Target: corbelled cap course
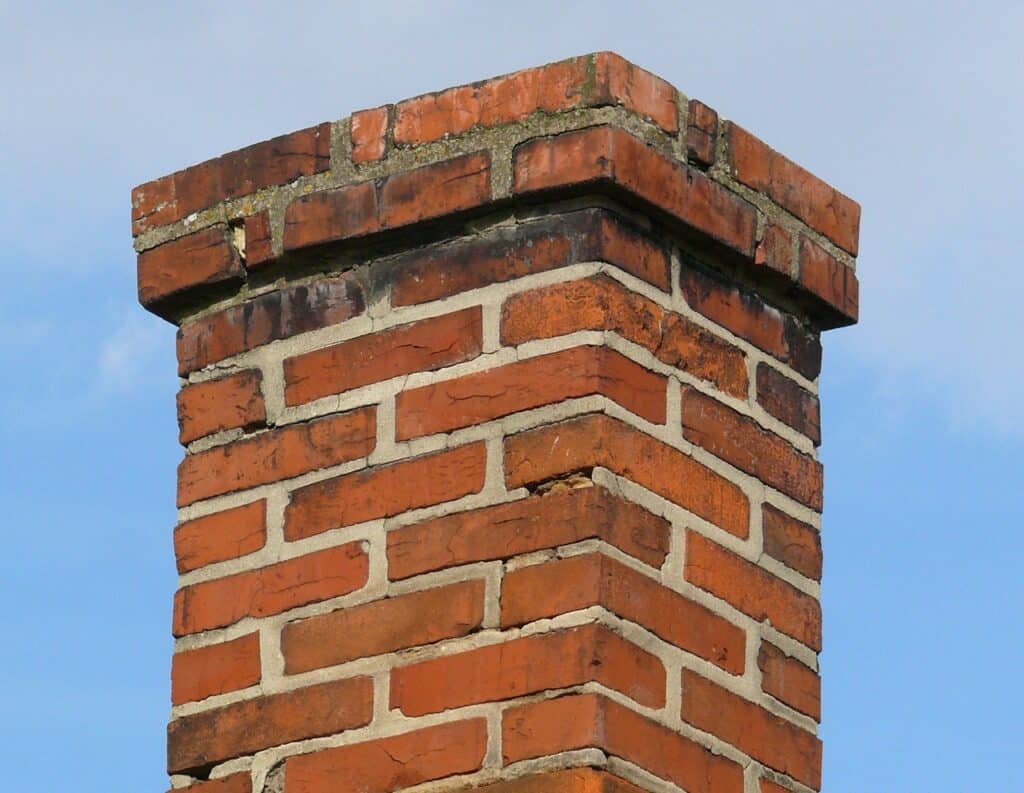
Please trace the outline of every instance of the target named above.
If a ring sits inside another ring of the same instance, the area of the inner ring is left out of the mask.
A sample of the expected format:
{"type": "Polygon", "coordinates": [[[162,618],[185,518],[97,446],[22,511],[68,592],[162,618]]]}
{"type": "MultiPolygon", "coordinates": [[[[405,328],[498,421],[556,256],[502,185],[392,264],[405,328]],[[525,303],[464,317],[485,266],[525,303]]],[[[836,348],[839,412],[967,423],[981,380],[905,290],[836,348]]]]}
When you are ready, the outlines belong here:
{"type": "Polygon", "coordinates": [[[820,788],[819,687],[822,470],[818,462],[820,331],[856,322],[858,205],[707,106],[613,53],[597,53],[360,112],[234,152],[140,186],[131,195],[140,302],[178,325],[179,437],[187,450],[178,477],[177,567],[168,762],[173,787],[196,793],[307,793],[482,790],[494,793],[685,791],[689,793],[804,792],[820,788]]]}

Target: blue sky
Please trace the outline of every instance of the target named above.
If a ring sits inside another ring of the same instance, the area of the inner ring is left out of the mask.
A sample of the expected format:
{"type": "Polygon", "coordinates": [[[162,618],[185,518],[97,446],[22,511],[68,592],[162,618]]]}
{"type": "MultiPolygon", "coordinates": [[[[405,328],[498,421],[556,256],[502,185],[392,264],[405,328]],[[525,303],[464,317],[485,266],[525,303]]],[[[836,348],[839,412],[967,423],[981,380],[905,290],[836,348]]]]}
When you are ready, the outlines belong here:
{"type": "Polygon", "coordinates": [[[1024,660],[1022,558],[1024,554],[1024,356],[1020,333],[1022,168],[1024,6],[1007,2],[768,3],[572,2],[179,3],[17,3],[0,1],[0,300],[0,436],[5,553],[0,558],[0,754],[6,789],[22,791],[164,790],[163,734],[168,708],[176,443],[173,329],[137,307],[128,197],[132,185],[234,148],[383,102],[585,52],[612,48],[716,108],[861,202],[861,326],[828,334],[822,381],[826,476],[824,709],[826,792],[1024,790],[1017,763],[1024,660]]]}

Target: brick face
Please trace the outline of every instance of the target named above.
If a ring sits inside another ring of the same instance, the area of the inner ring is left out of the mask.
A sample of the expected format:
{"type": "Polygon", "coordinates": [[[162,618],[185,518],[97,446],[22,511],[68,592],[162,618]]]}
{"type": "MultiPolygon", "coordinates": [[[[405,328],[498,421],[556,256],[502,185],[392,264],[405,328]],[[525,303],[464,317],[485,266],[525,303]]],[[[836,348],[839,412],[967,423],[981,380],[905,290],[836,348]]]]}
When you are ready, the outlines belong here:
{"type": "Polygon", "coordinates": [[[172,703],[176,705],[248,687],[259,683],[261,676],[259,638],[258,633],[251,633],[237,639],[174,654],[172,663],[171,686],[172,703]]]}
{"type": "Polygon", "coordinates": [[[230,243],[225,227],[214,227],[173,240],[141,253],[138,259],[138,292],[140,302],[146,306],[154,306],[188,289],[198,286],[228,285],[241,279],[244,271],[237,251],[230,243]]]}
{"type": "Polygon", "coordinates": [[[174,532],[174,544],[178,573],[185,573],[213,563],[235,558],[254,552],[263,547],[266,541],[266,502],[262,500],[179,523],[174,532]]]}
{"type": "Polygon", "coordinates": [[[782,650],[767,642],[763,642],[758,653],[758,666],[762,675],[762,687],[764,691],[779,700],[819,722],[821,718],[820,683],[818,675],[811,669],[799,661],[786,655],[782,650]]]}
{"type": "Polygon", "coordinates": [[[178,394],[177,402],[180,442],[185,444],[207,435],[230,429],[261,426],[265,423],[266,415],[261,389],[262,376],[258,370],[248,370],[218,379],[187,385],[178,394]]]}

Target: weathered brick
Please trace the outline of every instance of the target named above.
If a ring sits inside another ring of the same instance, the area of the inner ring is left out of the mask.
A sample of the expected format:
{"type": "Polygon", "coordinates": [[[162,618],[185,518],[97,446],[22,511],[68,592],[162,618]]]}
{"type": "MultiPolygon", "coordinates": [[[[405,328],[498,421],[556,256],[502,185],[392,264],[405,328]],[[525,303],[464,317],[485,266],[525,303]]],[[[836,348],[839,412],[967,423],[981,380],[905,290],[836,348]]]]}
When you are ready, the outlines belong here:
{"type": "Polygon", "coordinates": [[[639,624],[664,640],[713,663],[733,674],[743,674],[745,635],[741,629],[702,606],[603,554],[593,553],[517,569],[504,575],[501,596],[501,624],[505,628],[598,605],[623,618],[639,624]]]}
{"type": "Polygon", "coordinates": [[[771,222],[766,225],[763,235],[755,251],[754,260],[755,265],[769,268],[791,280],[795,279],[796,270],[794,266],[793,243],[792,235],[784,228],[776,223],[771,222]]]}
{"type": "Polygon", "coordinates": [[[768,621],[775,628],[817,651],[821,651],[821,608],[817,600],[760,567],[727,550],[696,533],[688,532],[686,542],[685,580],[724,600],[738,610],[759,621],[768,621]]]}
{"type": "Polygon", "coordinates": [[[479,579],[388,598],[311,617],[287,624],[282,631],[281,644],[286,674],[294,674],[407,648],[465,635],[479,628],[483,617],[484,583],[479,579]]]}
{"type": "Polygon", "coordinates": [[[649,707],[661,707],[665,700],[665,669],[657,658],[602,626],[590,624],[568,630],[508,640],[502,643],[427,660],[396,668],[392,673],[390,705],[411,717],[478,703],[510,699],[545,690],[599,682],[649,707]]]}
{"type": "Polygon", "coordinates": [[[457,774],[471,773],[481,767],[487,747],[487,724],[485,719],[474,719],[433,726],[411,732],[290,757],[284,763],[284,793],[337,793],[342,790],[364,793],[386,793],[457,774]]]}
{"type": "Polygon", "coordinates": [[[648,370],[607,347],[583,346],[545,355],[401,392],[396,399],[396,438],[401,440],[453,430],[570,399],[600,394],[653,423],[665,423],[667,378],[648,370]]]}
{"type": "Polygon", "coordinates": [[[777,152],[736,124],[727,122],[724,133],[728,144],[728,165],[736,179],[755,190],[763,193],[851,254],[857,255],[860,214],[860,208],[858,204],[777,152]]]}
{"type": "Polygon", "coordinates": [[[635,65],[613,52],[594,53],[594,79],[593,104],[617,104],[650,119],[667,132],[674,133],[678,130],[677,90],[666,81],[635,65]]]}
{"type": "Polygon", "coordinates": [[[421,371],[431,371],[476,357],[482,351],[482,311],[478,305],[464,310],[388,329],[284,360],[285,396],[287,405],[296,405],[395,377],[421,371]]]}
{"type": "Polygon", "coordinates": [[[682,698],[681,717],[685,722],[719,737],[765,765],[783,773],[817,790],[821,784],[821,742],[814,735],[709,681],[695,673],[684,669],[682,675],[682,698]]]}
{"type": "Polygon", "coordinates": [[[753,420],[688,386],[682,388],[682,425],[684,437],[741,470],[816,510],[822,509],[822,466],[817,460],[798,451],[781,437],[762,428],[753,420]]]}
{"type": "Polygon", "coordinates": [[[214,226],[162,244],[139,254],[137,270],[139,300],[143,306],[152,309],[187,290],[201,286],[226,286],[233,283],[239,283],[244,276],[244,269],[237,251],[231,243],[225,226],[214,226]]]}
{"type": "Polygon", "coordinates": [[[328,735],[364,726],[371,721],[373,706],[373,687],[371,677],[360,677],[325,683],[283,693],[266,695],[176,719],[168,724],[168,773],[185,774],[201,771],[224,761],[290,742],[328,735]]]}
{"type": "Polygon", "coordinates": [[[669,548],[669,523],[600,487],[586,487],[544,495],[441,517],[392,530],[387,537],[389,577],[393,580],[467,563],[500,559],[597,537],[656,568],[662,565],[669,548]]]}
{"type": "Polygon", "coordinates": [[[718,130],[718,115],[716,111],[698,100],[690,99],[688,105],[687,128],[686,133],[687,155],[688,160],[704,167],[709,167],[714,164],[718,130]]]}
{"type": "Polygon", "coordinates": [[[770,556],[806,576],[815,580],[820,580],[822,573],[822,552],[820,531],[786,514],[769,504],[764,503],[762,513],[764,551],[770,556]]]}
{"type": "Polygon", "coordinates": [[[758,657],[758,665],[762,675],[762,687],[763,691],[817,721],[821,720],[820,679],[816,672],[798,660],[787,655],[780,649],[766,641],[762,641],[758,657]]]}
{"type": "Polygon", "coordinates": [[[502,715],[502,745],[504,760],[508,763],[577,749],[596,748],[623,759],[691,793],[742,793],[744,787],[742,767],[668,728],[648,719],[602,695],[590,693],[560,697],[507,709],[502,715]]]}
{"type": "Polygon", "coordinates": [[[350,118],[350,130],[352,145],[351,158],[353,163],[358,164],[380,160],[384,157],[386,148],[387,132],[389,120],[389,107],[385,106],[353,113],[350,118]]]}
{"type": "MultiPolygon", "coordinates": [[[[627,781],[602,770],[583,767],[548,771],[536,774],[479,786],[473,786],[472,790],[478,793],[643,793],[642,789],[627,781]]],[[[470,787],[457,789],[462,793],[468,793],[470,787]]]]}
{"type": "Polygon", "coordinates": [[[518,434],[506,439],[504,463],[507,486],[511,488],[542,482],[557,476],[601,466],[656,493],[739,537],[747,537],[749,530],[749,502],[739,487],[681,452],[617,420],[601,414],[592,414],[518,434]]]}
{"type": "Polygon", "coordinates": [[[148,229],[174,222],[224,200],[248,195],[266,187],[285,184],[299,177],[326,171],[330,165],[330,122],[277,137],[221,156],[137,187],[132,192],[132,233],[137,235],[148,229]]]}
{"type": "Polygon", "coordinates": [[[268,211],[264,211],[244,218],[244,262],[246,270],[253,270],[270,261],[274,258],[272,233],[268,211]]]}
{"type": "Polygon", "coordinates": [[[247,617],[263,617],[278,614],[296,607],[350,593],[365,585],[368,575],[368,557],[358,541],[272,564],[268,566],[186,586],[175,593],[173,627],[174,636],[180,636],[227,626],[247,617]]]}
{"type": "Polygon", "coordinates": [[[174,793],[179,790],[188,793],[251,793],[251,775],[249,771],[245,771],[214,779],[195,782],[183,788],[173,788],[166,793],[174,793]]]}
{"type": "Polygon", "coordinates": [[[637,196],[711,238],[747,256],[753,256],[757,214],[750,204],[701,173],[660,153],[626,131],[616,127],[600,126],[530,141],[516,147],[513,157],[514,192],[522,193],[602,183],[637,196]]]}
{"type": "Polygon", "coordinates": [[[856,323],[859,315],[859,285],[855,273],[851,268],[840,262],[823,248],[802,234],[799,241],[799,284],[823,300],[841,316],[839,324],[846,325],[856,323]]]}
{"type": "Polygon", "coordinates": [[[364,236],[381,230],[379,216],[379,203],[376,185],[372,182],[363,182],[341,188],[307,194],[294,200],[287,206],[285,215],[283,241],[285,252],[327,242],[364,236]]]}
{"type": "Polygon", "coordinates": [[[791,793],[790,789],[782,786],[766,778],[762,777],[759,781],[759,789],[760,793],[791,793]]]}
{"type": "Polygon", "coordinates": [[[179,440],[183,445],[204,436],[229,429],[257,427],[265,424],[266,416],[261,388],[262,376],[259,370],[245,370],[219,379],[184,385],[177,395],[177,408],[179,428],[179,440]]]}
{"type": "Polygon", "coordinates": [[[350,273],[339,277],[322,279],[316,282],[276,290],[251,299],[246,302],[183,324],[178,332],[179,375],[183,376],[229,357],[290,336],[337,324],[363,313],[366,306],[361,289],[350,273]]]}
{"type": "Polygon", "coordinates": [[[437,453],[384,466],[375,467],[315,483],[294,491],[285,513],[284,535],[289,540],[305,538],[328,530],[369,520],[389,517],[411,510],[453,500],[480,491],[485,483],[486,451],[483,443],[474,443],[437,453]]]}
{"type": "Polygon", "coordinates": [[[213,563],[236,558],[255,552],[264,546],[266,541],[266,501],[261,500],[180,523],[174,530],[174,544],[178,573],[185,573],[213,563]]]}
{"type": "Polygon", "coordinates": [[[761,297],[695,268],[684,261],[680,277],[682,292],[689,306],[739,337],[746,340],[785,363],[810,380],[817,378],[821,365],[821,349],[818,335],[805,327],[793,316],[767,304],[761,297]]]}
{"type": "Polygon", "coordinates": [[[174,705],[201,700],[211,696],[241,689],[258,684],[261,678],[259,634],[254,632],[235,639],[186,651],[175,653],[172,659],[171,684],[171,698],[174,705]]]}
{"type": "Polygon", "coordinates": [[[667,250],[646,235],[605,210],[588,209],[500,227],[471,239],[415,250],[398,257],[395,263],[391,297],[393,306],[411,305],[451,296],[494,283],[505,282],[531,274],[582,262],[601,261],[610,263],[666,291],[670,289],[670,262],[667,250]]]}
{"type": "Polygon", "coordinates": [[[820,444],[820,410],[818,397],[767,364],[759,363],[757,370],[757,401],[768,413],[809,438],[816,445],[820,444]]]}
{"type": "Polygon", "coordinates": [[[259,435],[212,448],[186,456],[178,468],[178,506],[184,506],[199,500],[294,477],[304,473],[364,457],[374,449],[376,428],[375,407],[371,406],[272,430],[259,435]]]}
{"type": "Polygon", "coordinates": [[[745,399],[749,390],[745,357],[742,351],[681,315],[665,311],[650,299],[629,290],[609,276],[599,275],[590,278],[556,284],[515,294],[506,299],[502,309],[501,338],[504,345],[515,345],[534,339],[555,337],[583,330],[609,330],[647,349],[663,362],[712,383],[727,394],[745,399]]]}

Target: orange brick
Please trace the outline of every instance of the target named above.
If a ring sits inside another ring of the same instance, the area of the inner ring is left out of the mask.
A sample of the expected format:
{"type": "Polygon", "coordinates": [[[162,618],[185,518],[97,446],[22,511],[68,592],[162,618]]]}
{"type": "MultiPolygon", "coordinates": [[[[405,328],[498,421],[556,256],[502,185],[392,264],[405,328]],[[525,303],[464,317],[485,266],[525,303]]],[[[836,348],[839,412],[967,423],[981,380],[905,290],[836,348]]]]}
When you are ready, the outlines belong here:
{"type": "Polygon", "coordinates": [[[769,221],[755,252],[754,263],[759,266],[766,267],[784,276],[789,280],[795,280],[795,274],[792,236],[784,227],[769,221]]]}
{"type": "Polygon", "coordinates": [[[737,336],[746,340],[785,363],[810,380],[817,378],[821,365],[821,349],[818,334],[800,323],[796,318],[769,305],[757,294],[743,290],[738,286],[699,270],[684,261],[680,276],[681,289],[689,306],[737,336]]]}
{"type": "Polygon", "coordinates": [[[179,328],[177,351],[181,376],[267,343],[342,322],[365,312],[365,302],[361,289],[351,273],[342,276],[273,291],[251,299],[246,302],[186,323],[179,328]]]}
{"type": "Polygon", "coordinates": [[[251,793],[251,775],[249,771],[244,771],[215,779],[196,782],[183,788],[173,788],[167,793],[175,793],[175,791],[185,791],[189,793],[251,793]]]}
{"type": "Polygon", "coordinates": [[[487,747],[487,724],[485,719],[474,719],[429,727],[406,733],[290,757],[284,762],[284,793],[336,793],[341,789],[363,793],[386,793],[457,774],[471,773],[481,767],[487,747]]]}
{"type": "Polygon", "coordinates": [[[759,621],[769,621],[773,627],[817,651],[821,651],[821,609],[818,601],[758,566],[730,552],[697,534],[687,533],[685,573],[686,580],[724,600],[740,611],[759,621]]]}
{"type": "Polygon", "coordinates": [[[253,270],[270,261],[274,258],[272,233],[268,211],[264,211],[244,218],[244,262],[246,270],[253,270]]]}
{"type": "Polygon", "coordinates": [[[514,152],[513,172],[514,192],[523,193],[585,185],[591,188],[597,183],[603,183],[639,197],[713,239],[749,257],[753,256],[756,225],[756,212],[752,205],[696,170],[667,157],[619,127],[600,126],[535,140],[519,145],[514,152]]]}
{"type": "Polygon", "coordinates": [[[816,510],[822,510],[822,466],[817,460],[798,451],[784,439],[762,428],[752,419],[744,416],[714,399],[684,385],[682,392],[682,424],[684,437],[741,470],[816,510]]]}
{"type": "Polygon", "coordinates": [[[450,214],[486,203],[491,199],[490,166],[490,152],[477,152],[389,177],[380,189],[380,219],[382,227],[389,228],[450,214]]]}
{"type": "Polygon", "coordinates": [[[367,456],[374,449],[376,428],[375,407],[371,406],[278,429],[186,456],[178,468],[178,507],[207,498],[291,478],[307,472],[339,464],[367,456]]]}
{"type": "Polygon", "coordinates": [[[302,605],[347,594],[360,588],[367,582],[368,560],[358,541],[272,564],[266,567],[185,586],[174,595],[174,635],[179,636],[227,626],[247,617],[263,617],[277,614],[302,605]]]}
{"type": "Polygon", "coordinates": [[[712,383],[728,394],[745,399],[749,390],[744,352],[680,315],[665,311],[655,303],[623,286],[609,276],[599,275],[590,278],[551,285],[515,294],[506,299],[502,311],[501,338],[504,345],[516,345],[533,339],[550,338],[584,330],[609,330],[647,349],[663,362],[712,383]]]}
{"type": "Polygon", "coordinates": [[[728,122],[724,128],[728,147],[728,164],[733,174],[740,182],[766,195],[851,254],[857,255],[860,214],[860,208],[858,204],[777,152],[736,124],[728,122]]]}
{"type": "Polygon", "coordinates": [[[373,683],[368,676],[325,683],[283,693],[262,696],[176,719],[168,724],[168,774],[193,774],[225,761],[290,742],[329,735],[364,726],[370,722],[373,709],[373,683]]]}
{"type": "Polygon", "coordinates": [[[239,557],[255,552],[264,546],[266,541],[266,501],[260,500],[251,503],[184,522],[178,525],[174,532],[174,543],[178,573],[185,573],[209,564],[239,557]]]}
{"type": "Polygon", "coordinates": [[[402,440],[462,428],[569,399],[600,394],[653,423],[665,423],[667,378],[652,372],[618,353],[605,347],[585,346],[540,356],[484,371],[402,392],[396,397],[396,438],[402,440]]]}
{"type": "Polygon", "coordinates": [[[782,786],[766,778],[762,777],[759,781],[759,789],[760,793],[791,793],[790,789],[782,786]]]}
{"type": "Polygon", "coordinates": [[[301,195],[286,207],[283,237],[284,251],[290,251],[332,241],[360,237],[380,231],[378,191],[374,182],[364,182],[340,188],[301,195]]]}
{"type": "Polygon", "coordinates": [[[692,793],[743,793],[743,768],[683,736],[597,693],[565,696],[504,710],[502,722],[502,744],[505,763],[585,748],[597,748],[631,763],[692,793]]]}
{"type": "Polygon", "coordinates": [[[739,487],[675,449],[615,419],[599,414],[593,414],[521,433],[506,439],[504,463],[507,487],[512,488],[540,482],[569,473],[602,466],[656,493],[739,537],[747,537],[749,529],[749,502],[739,487]]]}
{"type": "Polygon", "coordinates": [[[660,567],[667,555],[669,544],[669,523],[638,506],[613,495],[602,487],[587,487],[566,492],[554,493],[437,518],[390,531],[387,537],[389,576],[393,580],[467,563],[500,559],[597,537],[654,567],[660,567]]]}
{"type": "Polygon", "coordinates": [[[652,120],[666,132],[675,133],[678,129],[677,93],[675,88],[666,81],[636,66],[613,52],[599,52],[594,55],[595,69],[595,103],[619,104],[652,120]]]}
{"type": "Polygon", "coordinates": [[[265,425],[266,416],[261,387],[262,376],[259,370],[247,370],[214,380],[185,385],[178,393],[177,404],[180,443],[185,444],[204,436],[229,429],[255,427],[265,425]]]}
{"type": "Polygon", "coordinates": [[[821,719],[820,679],[816,672],[770,643],[763,641],[759,650],[758,665],[762,675],[762,689],[768,694],[817,721],[821,719]]]}
{"type": "Polygon", "coordinates": [[[346,341],[339,344],[284,360],[285,397],[287,405],[298,405],[326,396],[413,372],[434,370],[476,357],[482,351],[482,311],[478,305],[461,311],[411,323],[346,341]]]}
{"type": "Polygon", "coordinates": [[[795,382],[773,368],[760,362],[757,369],[757,402],[770,414],[806,436],[817,446],[821,441],[820,428],[820,410],[818,397],[800,386],[795,382]]]}
{"type": "Polygon", "coordinates": [[[847,325],[856,323],[859,315],[859,285],[854,271],[836,259],[823,248],[802,234],[799,241],[799,283],[810,292],[824,300],[841,318],[838,324],[847,325]]]}
{"type": "Polygon", "coordinates": [[[787,515],[766,502],[763,507],[763,524],[764,550],[768,555],[808,577],[820,581],[822,573],[822,554],[820,533],[812,527],[787,515]]]}
{"type": "Polygon", "coordinates": [[[390,706],[412,717],[477,703],[506,700],[545,690],[597,682],[616,690],[647,706],[660,708],[665,702],[665,670],[658,659],[604,627],[592,624],[568,630],[508,640],[502,643],[440,657],[397,668],[392,672],[390,706]]]}
{"type": "MultiPolygon", "coordinates": [[[[479,793],[643,793],[642,789],[633,784],[602,770],[584,767],[549,771],[471,788],[479,793]]],[[[461,788],[459,790],[468,792],[469,788],[461,788]]]]}
{"type": "Polygon", "coordinates": [[[191,650],[175,653],[172,659],[171,686],[172,704],[177,705],[187,702],[201,700],[211,696],[241,689],[258,684],[261,678],[259,634],[254,632],[232,640],[191,650]]]}
{"type": "Polygon", "coordinates": [[[475,580],[397,596],[320,615],[290,623],[282,630],[281,644],[286,674],[294,674],[343,663],[349,661],[465,635],[479,628],[483,617],[484,582],[475,580]]]}
{"type": "Polygon", "coordinates": [[[503,627],[514,626],[598,605],[623,618],[639,624],[669,643],[714,663],[732,674],[743,674],[745,635],[742,630],[707,609],[628,567],[602,554],[593,553],[517,569],[504,575],[501,596],[501,623],[503,627]]]}
{"type": "Polygon", "coordinates": [[[682,675],[682,701],[681,716],[684,721],[729,743],[756,760],[817,790],[821,784],[821,742],[812,734],[684,668],[682,675]]]}
{"type": "Polygon", "coordinates": [[[239,282],[245,274],[238,253],[229,240],[226,226],[214,226],[162,244],[138,254],[138,297],[143,306],[151,308],[194,287],[220,285],[239,282]]]}
{"type": "Polygon", "coordinates": [[[403,512],[452,500],[481,491],[486,471],[486,451],[483,443],[474,443],[445,451],[384,466],[370,468],[312,484],[294,491],[285,513],[284,533],[287,540],[301,539],[332,529],[374,519],[389,517],[403,512]]]}
{"type": "Polygon", "coordinates": [[[353,163],[358,164],[380,160],[384,157],[389,116],[389,108],[385,106],[356,112],[351,115],[350,122],[350,129],[352,145],[351,158],[353,163]]]}
{"type": "Polygon", "coordinates": [[[669,257],[666,249],[642,232],[603,209],[587,209],[523,222],[511,227],[503,226],[471,239],[411,251],[397,258],[391,296],[392,305],[403,306],[447,297],[494,283],[506,282],[527,275],[581,262],[600,261],[608,262],[665,291],[670,289],[669,257]]]}

